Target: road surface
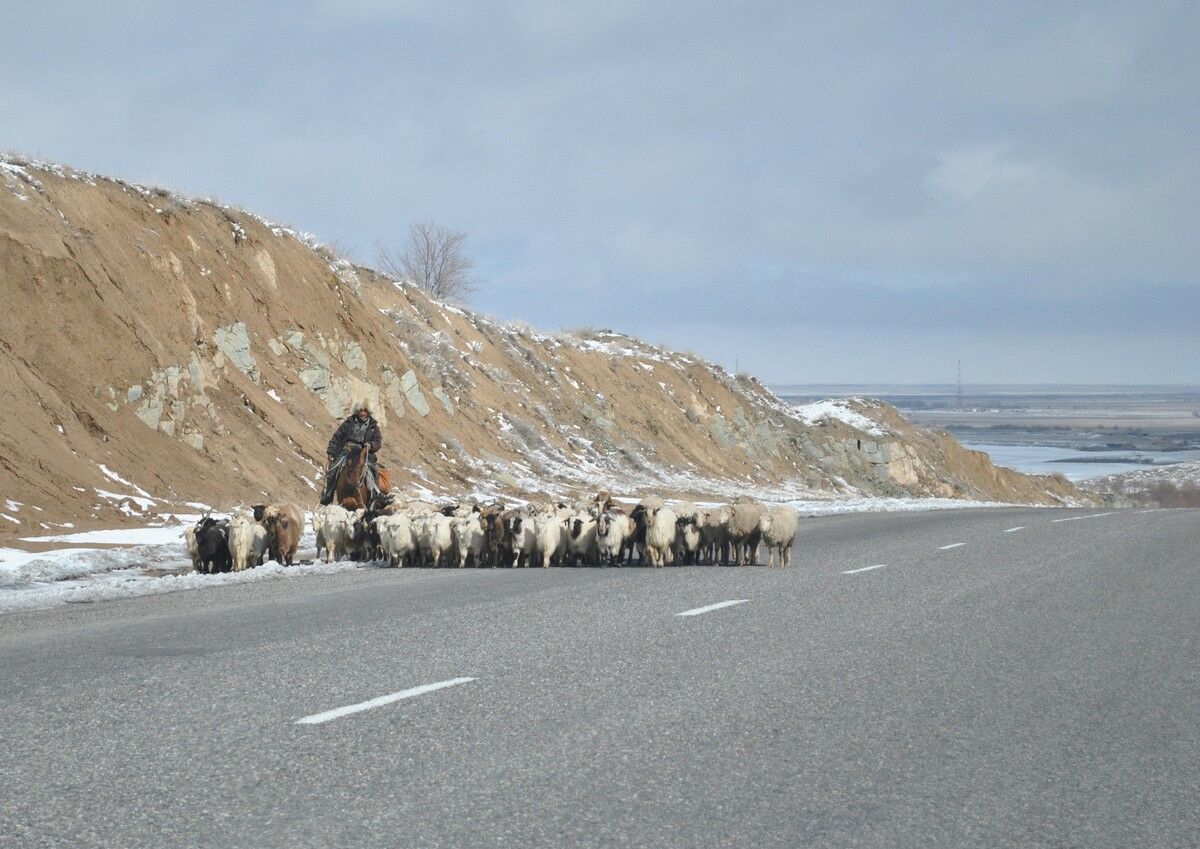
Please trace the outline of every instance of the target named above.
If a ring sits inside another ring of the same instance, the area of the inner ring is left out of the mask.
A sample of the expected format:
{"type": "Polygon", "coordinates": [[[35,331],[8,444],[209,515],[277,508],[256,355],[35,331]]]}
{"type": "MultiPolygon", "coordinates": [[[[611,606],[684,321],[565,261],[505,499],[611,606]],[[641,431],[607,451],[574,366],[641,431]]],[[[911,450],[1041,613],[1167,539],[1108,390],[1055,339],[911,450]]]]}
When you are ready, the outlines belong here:
{"type": "Polygon", "coordinates": [[[845,847],[1192,847],[1200,845],[1200,510],[1060,511],[1012,508],[804,519],[791,569],[731,568],[362,571],[0,616],[0,846],[7,847],[845,847]]]}

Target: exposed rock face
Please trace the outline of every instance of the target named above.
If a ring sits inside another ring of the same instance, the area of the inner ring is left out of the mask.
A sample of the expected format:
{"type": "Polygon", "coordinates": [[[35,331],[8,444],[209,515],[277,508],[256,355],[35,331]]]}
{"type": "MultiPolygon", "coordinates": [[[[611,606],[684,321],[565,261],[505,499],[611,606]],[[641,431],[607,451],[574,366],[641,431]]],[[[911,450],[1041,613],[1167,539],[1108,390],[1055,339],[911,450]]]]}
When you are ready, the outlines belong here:
{"type": "Polygon", "coordinates": [[[0,269],[6,305],[0,313],[0,488],[82,527],[125,518],[95,493],[114,484],[98,469],[102,463],[157,497],[225,506],[271,498],[313,501],[326,440],[355,397],[368,397],[385,426],[383,455],[399,488],[524,492],[600,487],[698,493],[784,486],[788,492],[935,495],[1046,503],[1079,496],[1064,480],[1030,478],[997,468],[944,435],[917,430],[886,406],[865,400],[805,418],[752,379],[734,378],[717,366],[615,333],[545,334],[502,324],[428,299],[424,294],[334,256],[308,239],[244,212],[56,167],[11,164],[0,170],[0,269]]]}
{"type": "Polygon", "coordinates": [[[240,321],[224,327],[218,327],[214,333],[213,340],[215,346],[223,357],[217,357],[215,363],[218,368],[224,366],[224,357],[236,368],[252,379],[255,383],[259,383],[259,370],[251,349],[250,339],[244,322],[240,321]]]}

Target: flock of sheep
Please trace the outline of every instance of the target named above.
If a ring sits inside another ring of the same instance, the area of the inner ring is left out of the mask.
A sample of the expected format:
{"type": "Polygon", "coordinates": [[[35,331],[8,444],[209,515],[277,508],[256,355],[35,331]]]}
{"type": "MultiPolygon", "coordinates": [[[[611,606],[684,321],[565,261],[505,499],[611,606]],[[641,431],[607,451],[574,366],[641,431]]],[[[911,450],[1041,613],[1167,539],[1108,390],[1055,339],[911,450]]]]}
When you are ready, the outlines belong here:
{"type": "MultiPolygon", "coordinates": [[[[702,508],[685,501],[668,506],[660,497],[648,497],[627,511],[603,491],[589,502],[559,502],[508,509],[502,504],[455,503],[441,506],[421,501],[404,501],[392,495],[379,496],[369,508],[350,511],[336,505],[320,506],[312,514],[318,557],[330,562],[346,558],[363,561],[385,561],[394,566],[514,567],[564,565],[618,565],[634,563],[658,567],[675,564],[757,564],[760,546],[767,548],[767,566],[789,566],[799,518],[794,510],[784,507],[767,508],[745,497],[730,505],[702,508]]],[[[303,526],[302,513],[294,504],[277,504],[238,512],[226,521],[207,516],[185,533],[190,557],[197,572],[238,571],[260,564],[265,557],[289,565],[293,562],[303,526]]]]}
{"type": "Polygon", "coordinates": [[[500,504],[482,505],[466,502],[439,507],[427,502],[382,498],[368,509],[351,512],[335,505],[319,508],[312,517],[319,555],[330,561],[346,556],[362,560],[385,560],[393,566],[454,566],[511,567],[565,565],[619,565],[635,561],[657,567],[674,564],[717,563],[756,564],[760,544],[767,548],[767,566],[788,566],[798,522],[796,511],[783,507],[766,508],[746,498],[727,506],[703,509],[686,502],[668,507],[659,497],[647,497],[629,511],[617,505],[605,491],[589,502],[560,502],[509,509],[500,504]]]}

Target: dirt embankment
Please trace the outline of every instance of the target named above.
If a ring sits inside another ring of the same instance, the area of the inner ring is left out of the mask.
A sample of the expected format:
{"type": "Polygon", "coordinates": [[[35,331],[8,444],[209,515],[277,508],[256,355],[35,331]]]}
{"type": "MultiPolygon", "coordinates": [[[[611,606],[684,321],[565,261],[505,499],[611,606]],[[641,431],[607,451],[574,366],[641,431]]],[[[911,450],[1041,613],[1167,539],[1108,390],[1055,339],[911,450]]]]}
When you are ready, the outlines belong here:
{"type": "Polygon", "coordinates": [[[431,301],[418,291],[339,258],[308,237],[240,210],[51,165],[8,160],[0,163],[0,393],[0,534],[43,533],[68,521],[81,528],[136,520],[192,502],[221,507],[279,497],[312,504],[327,437],[356,395],[372,398],[385,424],[384,459],[398,488],[438,493],[521,494],[606,487],[724,495],[740,490],[767,490],[794,497],[841,493],[968,498],[1045,503],[1081,497],[1064,481],[1008,473],[941,434],[919,431],[883,404],[846,404],[879,424],[864,431],[835,416],[807,422],[751,378],[731,376],[718,366],[615,333],[542,334],[431,301]]]}

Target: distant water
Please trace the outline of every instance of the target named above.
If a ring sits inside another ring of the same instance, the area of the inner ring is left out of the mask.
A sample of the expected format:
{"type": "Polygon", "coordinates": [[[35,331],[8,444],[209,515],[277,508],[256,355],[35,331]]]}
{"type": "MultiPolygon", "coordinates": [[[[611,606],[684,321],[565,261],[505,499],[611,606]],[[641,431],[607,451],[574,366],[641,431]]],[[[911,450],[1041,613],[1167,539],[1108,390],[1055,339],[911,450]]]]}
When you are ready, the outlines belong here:
{"type": "Polygon", "coordinates": [[[1058,472],[1073,481],[1179,462],[1192,462],[1200,460],[1200,451],[1189,451],[1162,453],[1142,451],[1084,452],[1062,447],[978,444],[963,442],[966,447],[987,452],[995,464],[1029,474],[1052,474],[1058,472]]]}

